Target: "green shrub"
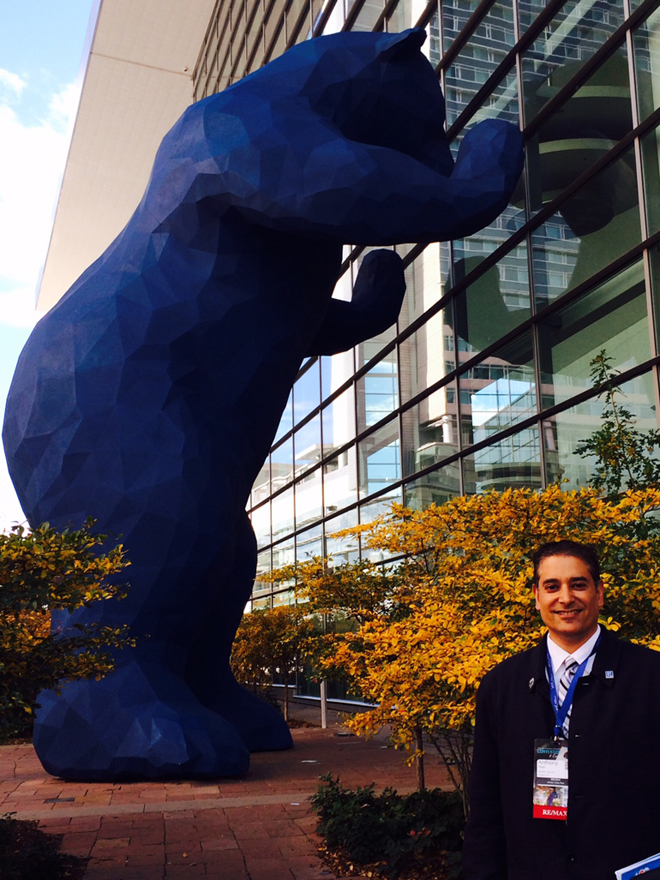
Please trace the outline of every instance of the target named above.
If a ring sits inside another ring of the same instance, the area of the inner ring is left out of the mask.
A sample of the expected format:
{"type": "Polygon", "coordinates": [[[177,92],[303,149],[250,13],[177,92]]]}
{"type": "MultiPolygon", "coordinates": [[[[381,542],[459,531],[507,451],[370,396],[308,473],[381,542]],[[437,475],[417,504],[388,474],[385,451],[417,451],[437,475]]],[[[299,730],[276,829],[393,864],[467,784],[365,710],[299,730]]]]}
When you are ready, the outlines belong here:
{"type": "Polygon", "coordinates": [[[0,816],[0,879],[5,880],[79,880],[83,875],[87,860],[59,852],[62,835],[52,835],[39,830],[37,821],[16,821],[7,816],[0,816]]]}
{"type": "Polygon", "coordinates": [[[387,877],[395,878],[422,866],[443,865],[448,879],[460,877],[460,855],[464,817],[460,795],[455,792],[444,792],[439,789],[417,791],[408,795],[400,795],[390,787],[377,796],[373,784],[353,790],[342,788],[339,780],[326,773],[321,779],[323,783],[310,800],[318,816],[318,830],[324,839],[328,851],[357,866],[367,866],[387,877]]]}

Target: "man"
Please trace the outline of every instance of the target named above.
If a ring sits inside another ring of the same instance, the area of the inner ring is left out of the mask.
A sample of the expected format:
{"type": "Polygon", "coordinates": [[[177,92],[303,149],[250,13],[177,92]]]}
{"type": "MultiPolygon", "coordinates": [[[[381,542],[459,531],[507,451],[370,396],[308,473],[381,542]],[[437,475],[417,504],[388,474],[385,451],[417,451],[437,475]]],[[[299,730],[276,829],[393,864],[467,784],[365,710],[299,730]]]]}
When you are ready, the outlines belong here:
{"type": "Polygon", "coordinates": [[[569,540],[543,545],[534,556],[534,596],[548,633],[535,648],[503,661],[484,678],[478,693],[471,790],[471,811],[465,834],[464,863],[466,880],[613,880],[615,871],[660,851],[660,653],[622,641],[597,623],[604,596],[598,560],[592,548],[569,540]],[[534,787],[544,776],[567,793],[567,807],[535,805],[534,787]]]}

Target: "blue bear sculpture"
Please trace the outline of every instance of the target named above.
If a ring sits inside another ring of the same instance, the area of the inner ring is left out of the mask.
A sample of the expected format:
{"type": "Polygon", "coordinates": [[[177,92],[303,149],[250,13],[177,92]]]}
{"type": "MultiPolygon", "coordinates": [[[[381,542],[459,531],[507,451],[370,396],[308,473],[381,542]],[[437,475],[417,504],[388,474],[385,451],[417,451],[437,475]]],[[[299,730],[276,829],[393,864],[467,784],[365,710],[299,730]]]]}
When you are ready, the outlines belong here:
{"type": "Polygon", "coordinates": [[[395,323],[405,290],[401,260],[391,249],[372,252],[364,259],[350,304],[332,299],[345,243],[369,245],[438,241],[468,234],[491,222],[506,205],[522,170],[522,134],[508,123],[487,120],[466,134],[455,165],[444,133],[444,101],[432,67],[420,51],[425,31],[417,29],[398,34],[342,33],[304,42],[237,84],[190,107],[162,141],[144,197],[123,231],[36,327],[20,357],[7,404],[4,439],[11,475],[30,524],[78,525],[91,514],[103,532],[121,536],[131,561],[129,598],[105,602],[57,621],[64,632],[78,621],[114,626],[128,624],[138,646],[118,652],[115,672],[102,680],[63,683],[60,693],[42,692],[35,728],[36,751],[48,772],[68,779],[205,778],[245,773],[251,750],[286,748],[292,744],[286,724],[269,706],[238,686],[227,665],[232,642],[251,590],[257,546],[245,509],[250,490],[267,454],[301,363],[308,356],[343,351],[395,323]]]}

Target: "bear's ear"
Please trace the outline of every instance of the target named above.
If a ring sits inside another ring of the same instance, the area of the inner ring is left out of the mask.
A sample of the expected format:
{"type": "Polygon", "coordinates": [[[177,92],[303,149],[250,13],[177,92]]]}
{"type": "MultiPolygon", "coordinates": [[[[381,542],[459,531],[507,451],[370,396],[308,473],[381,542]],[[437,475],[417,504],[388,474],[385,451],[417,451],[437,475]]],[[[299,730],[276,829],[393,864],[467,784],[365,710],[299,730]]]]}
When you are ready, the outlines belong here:
{"type": "Polygon", "coordinates": [[[390,61],[403,60],[415,54],[421,47],[426,39],[426,31],[422,28],[413,28],[397,34],[384,34],[378,44],[379,50],[378,55],[378,59],[384,61],[390,61]]]}

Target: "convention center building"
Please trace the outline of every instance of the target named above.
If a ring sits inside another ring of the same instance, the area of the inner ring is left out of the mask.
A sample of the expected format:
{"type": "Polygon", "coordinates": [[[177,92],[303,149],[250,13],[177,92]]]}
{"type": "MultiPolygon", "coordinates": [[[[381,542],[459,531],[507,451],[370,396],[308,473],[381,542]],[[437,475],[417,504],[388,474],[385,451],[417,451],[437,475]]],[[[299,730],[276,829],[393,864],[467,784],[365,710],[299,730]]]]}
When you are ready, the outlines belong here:
{"type": "MultiPolygon", "coordinates": [[[[394,501],[419,509],[461,494],[513,487],[543,487],[560,479],[568,489],[587,485],[590,463],[574,451],[598,426],[604,403],[594,394],[590,363],[603,350],[620,373],[620,388],[640,430],[658,426],[660,264],[660,2],[653,0],[216,0],[101,0],[92,22],[84,65],[84,85],[40,293],[40,308],[51,306],[121,229],[141,196],[159,140],[187,104],[228,87],[298,42],[339,30],[397,32],[418,25],[429,34],[423,49],[436,71],[446,99],[447,132],[453,150],[470,127],[489,116],[509,120],[525,132],[525,171],[508,207],[492,225],[469,237],[440,244],[397,246],[406,266],[407,293],[396,327],[342,354],[308,359],[301,367],[268,457],[253,488],[248,509],[259,543],[258,574],[251,605],[261,607],[290,601],[289,589],[258,578],[273,567],[318,554],[349,561],[361,554],[358,538],[337,537],[337,531],[372,520],[394,501]]],[[[347,243],[336,298],[349,299],[357,270],[367,251],[347,243]]]]}

